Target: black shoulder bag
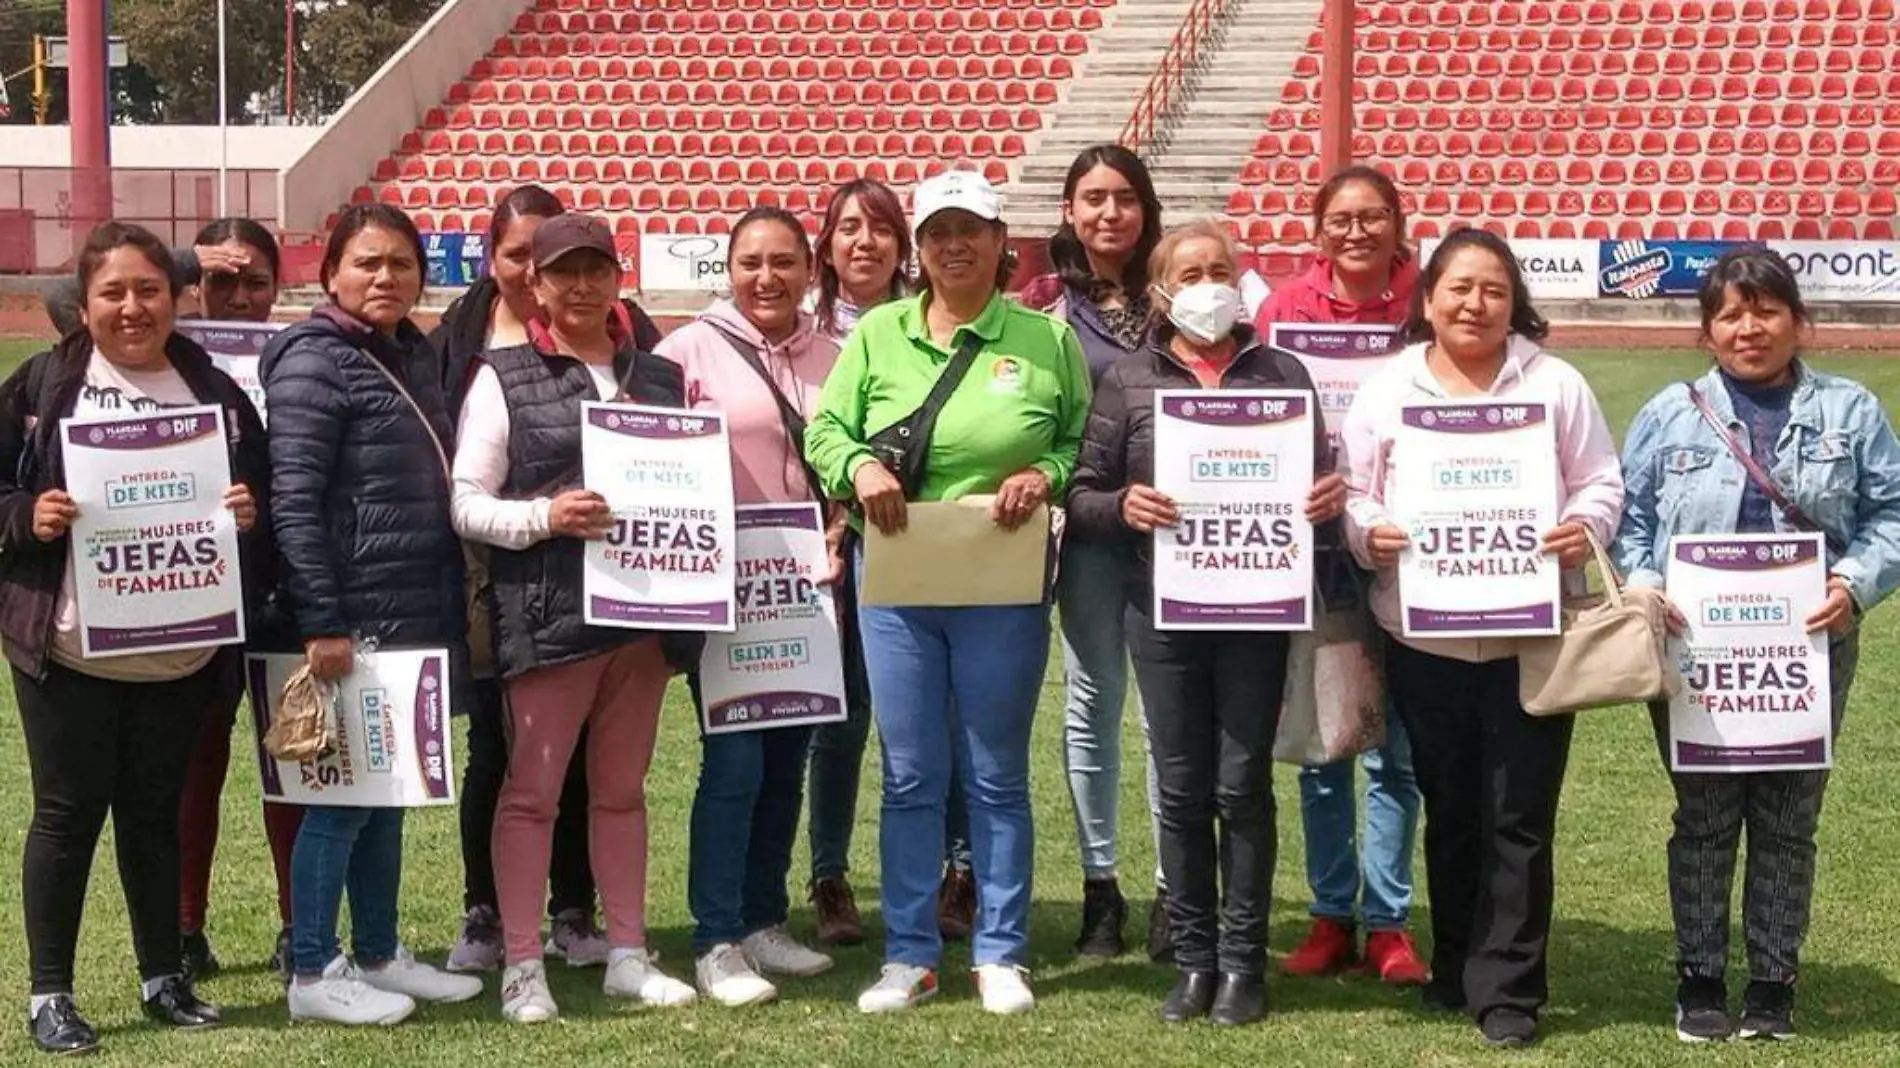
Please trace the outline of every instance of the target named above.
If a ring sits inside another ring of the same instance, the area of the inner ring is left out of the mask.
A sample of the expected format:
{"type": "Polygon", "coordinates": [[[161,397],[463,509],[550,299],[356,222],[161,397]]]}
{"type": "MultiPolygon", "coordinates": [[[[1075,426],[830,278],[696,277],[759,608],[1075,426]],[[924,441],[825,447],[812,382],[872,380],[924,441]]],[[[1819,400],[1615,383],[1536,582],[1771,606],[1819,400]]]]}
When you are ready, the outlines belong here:
{"type": "Polygon", "coordinates": [[[927,472],[929,446],[938,416],[973,364],[983,343],[982,336],[967,330],[964,339],[921,405],[909,415],[872,435],[867,442],[877,460],[897,477],[907,500],[914,500],[921,491],[927,472]]]}

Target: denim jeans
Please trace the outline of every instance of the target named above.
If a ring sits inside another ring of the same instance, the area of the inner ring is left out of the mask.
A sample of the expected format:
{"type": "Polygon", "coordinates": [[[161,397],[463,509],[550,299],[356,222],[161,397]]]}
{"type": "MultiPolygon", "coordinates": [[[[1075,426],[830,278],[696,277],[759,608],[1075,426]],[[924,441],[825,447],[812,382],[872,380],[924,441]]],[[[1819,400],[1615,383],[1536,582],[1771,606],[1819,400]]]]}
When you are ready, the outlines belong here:
{"type": "MultiPolygon", "coordinates": [[[[1065,765],[1075,812],[1078,840],[1085,879],[1112,878],[1116,873],[1122,719],[1129,678],[1124,623],[1126,561],[1120,547],[1110,542],[1072,538],[1064,545],[1060,581],[1057,587],[1067,692],[1064,729],[1065,765]]],[[[1145,762],[1151,821],[1158,828],[1158,787],[1151,755],[1145,762]]]]}
{"type": "Polygon", "coordinates": [[[950,608],[859,607],[875,710],[883,746],[884,784],[881,820],[881,899],[887,930],[886,961],[935,968],[942,953],[937,911],[947,801],[953,776],[963,781],[971,829],[972,867],[979,896],[972,951],[975,964],[1026,964],[1034,857],[1032,816],[1028,789],[1031,728],[1050,641],[1046,605],[950,608]]]}
{"type": "Polygon", "coordinates": [[[697,956],[722,943],[737,942],[753,932],[786,922],[789,906],[787,883],[800,810],[804,764],[810,748],[811,728],[787,727],[703,737],[700,773],[691,813],[688,884],[689,905],[694,918],[693,949],[697,956]]]}
{"type": "Polygon", "coordinates": [[[397,906],[400,887],[404,809],[314,805],[307,807],[292,858],[292,949],[297,976],[317,977],[340,952],[336,931],[346,886],[350,901],[353,957],[359,965],[376,965],[394,958],[398,949],[397,906]]]}
{"type": "Polygon", "coordinates": [[[1367,776],[1364,844],[1356,842],[1357,812],[1353,758],[1300,769],[1299,777],[1308,882],[1314,895],[1311,915],[1351,923],[1361,911],[1368,930],[1401,930],[1406,927],[1412,898],[1411,857],[1419,820],[1420,798],[1413,773],[1410,742],[1397,714],[1388,714],[1386,743],[1359,756],[1367,776]]]}

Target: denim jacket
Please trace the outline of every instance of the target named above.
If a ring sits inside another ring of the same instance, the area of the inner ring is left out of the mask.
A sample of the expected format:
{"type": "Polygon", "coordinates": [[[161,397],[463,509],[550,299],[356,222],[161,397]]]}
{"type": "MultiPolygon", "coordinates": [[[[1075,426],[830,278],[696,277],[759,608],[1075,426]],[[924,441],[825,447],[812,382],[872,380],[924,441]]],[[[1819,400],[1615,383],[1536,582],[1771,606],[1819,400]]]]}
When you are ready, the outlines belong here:
{"type": "MultiPolygon", "coordinates": [[[[1789,499],[1828,535],[1830,574],[1846,581],[1859,611],[1868,611],[1900,584],[1900,446],[1877,398],[1856,381],[1813,371],[1797,360],[1797,381],[1787,424],[1776,445],[1769,473],[1789,499]]],[[[1632,584],[1661,587],[1669,539],[1675,534],[1716,534],[1734,532],[1748,474],[1696,408],[1683,384],[1673,384],[1654,397],[1638,413],[1628,432],[1622,459],[1626,491],[1625,506],[1612,556],[1632,584]]],[[[1719,369],[1712,369],[1695,384],[1713,410],[1746,449],[1748,429],[1736,417],[1719,369]]],[[[1776,531],[1798,531],[1776,507],[1776,531]]]]}

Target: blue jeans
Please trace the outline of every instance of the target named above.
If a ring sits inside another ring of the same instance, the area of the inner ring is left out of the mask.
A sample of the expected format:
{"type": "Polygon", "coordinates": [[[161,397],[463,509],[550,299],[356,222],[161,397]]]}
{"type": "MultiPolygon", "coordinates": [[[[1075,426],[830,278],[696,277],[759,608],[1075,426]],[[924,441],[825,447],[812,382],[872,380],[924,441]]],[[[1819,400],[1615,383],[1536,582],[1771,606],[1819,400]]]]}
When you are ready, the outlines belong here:
{"type": "Polygon", "coordinates": [[[1026,964],[1034,858],[1029,784],[1031,727],[1050,643],[1046,605],[957,608],[860,607],[874,707],[883,744],[884,785],[881,821],[881,901],[887,929],[886,961],[935,968],[942,952],[937,913],[947,801],[953,776],[962,780],[969,813],[973,868],[979,899],[972,945],[975,964],[1026,964]]]}
{"type": "Polygon", "coordinates": [[[351,910],[353,955],[358,965],[373,966],[394,959],[398,948],[397,905],[400,887],[404,809],[314,805],[306,807],[291,861],[292,945],[295,974],[301,977],[318,977],[340,951],[336,930],[346,886],[351,910]]]}
{"type": "Polygon", "coordinates": [[[804,765],[810,746],[811,728],[788,727],[703,737],[700,774],[691,813],[688,886],[689,905],[694,917],[693,948],[696,956],[721,943],[736,942],[753,932],[786,922],[789,906],[787,883],[800,810],[804,765]]]}
{"type": "MultiPolygon", "coordinates": [[[[1061,579],[1057,586],[1067,694],[1064,729],[1065,763],[1075,814],[1080,852],[1085,879],[1112,879],[1116,874],[1122,718],[1129,678],[1124,623],[1126,558],[1120,547],[1110,542],[1072,538],[1063,545],[1061,579]]],[[[1151,755],[1146,761],[1151,823],[1159,820],[1158,787],[1151,755]]]]}
{"type": "Polygon", "coordinates": [[[1299,776],[1308,881],[1314,896],[1311,915],[1351,924],[1361,911],[1368,930],[1400,930],[1406,928],[1412,896],[1411,859],[1419,819],[1420,795],[1414,778],[1410,742],[1398,717],[1388,713],[1386,743],[1359,756],[1367,775],[1365,832],[1362,850],[1356,843],[1357,811],[1353,758],[1301,769],[1299,776]]]}

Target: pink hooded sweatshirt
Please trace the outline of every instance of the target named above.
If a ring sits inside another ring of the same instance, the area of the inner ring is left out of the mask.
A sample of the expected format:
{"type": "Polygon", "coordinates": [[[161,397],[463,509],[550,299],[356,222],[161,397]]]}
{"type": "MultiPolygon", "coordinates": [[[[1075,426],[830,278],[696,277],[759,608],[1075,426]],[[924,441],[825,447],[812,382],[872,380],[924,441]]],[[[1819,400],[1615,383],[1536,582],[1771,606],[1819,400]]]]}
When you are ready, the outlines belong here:
{"type": "Polygon", "coordinates": [[[794,332],[780,343],[770,344],[730,301],[719,301],[691,323],[666,336],[655,351],[682,366],[688,407],[722,411],[727,418],[732,450],[735,499],[739,505],[819,500],[807,479],[803,462],[792,442],[771,390],[726,336],[732,335],[753,344],[784,397],[808,418],[815,409],[821,389],[839,353],[839,343],[817,331],[812,316],[800,311],[794,332]]]}

